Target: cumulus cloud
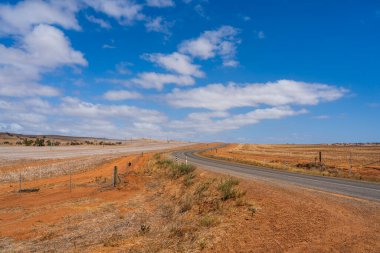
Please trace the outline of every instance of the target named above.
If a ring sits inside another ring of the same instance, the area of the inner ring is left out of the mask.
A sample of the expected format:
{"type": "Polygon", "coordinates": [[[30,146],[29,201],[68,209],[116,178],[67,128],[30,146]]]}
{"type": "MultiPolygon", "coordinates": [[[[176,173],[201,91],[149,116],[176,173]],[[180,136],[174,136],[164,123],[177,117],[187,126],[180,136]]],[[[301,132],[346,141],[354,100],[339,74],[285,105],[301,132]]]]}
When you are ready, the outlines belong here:
{"type": "Polygon", "coordinates": [[[83,0],[85,4],[86,4],[97,11],[105,14],[116,19],[119,23],[124,24],[130,24],[137,20],[141,20],[145,17],[142,13],[143,5],[137,4],[133,1],[129,0],[109,0],[105,1],[101,0],[83,0]]]}
{"type": "Polygon", "coordinates": [[[157,18],[147,20],[145,26],[148,32],[158,32],[163,33],[167,35],[169,35],[171,34],[169,30],[169,29],[172,25],[173,24],[169,22],[164,20],[164,18],[160,17],[155,17],[157,18]]]}
{"type": "Polygon", "coordinates": [[[167,7],[173,7],[175,4],[173,0],[147,0],[146,2],[148,6],[155,7],[160,7],[158,8],[167,7]]]}
{"type": "Polygon", "coordinates": [[[107,91],[103,96],[105,99],[113,101],[123,100],[132,99],[138,99],[142,97],[141,94],[137,93],[138,92],[133,92],[125,90],[110,90],[112,91],[107,91]]]}
{"type": "Polygon", "coordinates": [[[316,105],[321,102],[326,101],[331,101],[339,99],[347,92],[345,89],[318,83],[308,83],[289,80],[280,80],[276,82],[262,83],[257,83],[240,85],[233,83],[227,85],[219,84],[212,84],[207,86],[186,90],[175,90],[171,93],[167,95],[167,99],[168,103],[176,107],[195,108],[202,108],[220,111],[241,107],[255,107],[261,105],[279,106],[292,105],[316,105]]]}
{"type": "Polygon", "coordinates": [[[151,72],[146,72],[138,74],[137,78],[132,79],[131,82],[136,84],[144,88],[149,89],[153,88],[154,89],[160,90],[167,84],[175,84],[181,86],[186,86],[193,85],[195,81],[192,77],[183,75],[179,75],[167,74],[151,72]]]}
{"type": "Polygon", "coordinates": [[[71,48],[68,38],[58,29],[49,25],[37,25],[32,31],[21,38],[17,46],[9,47],[0,44],[0,95],[9,96],[31,96],[39,94],[43,96],[53,96],[58,94],[58,91],[53,88],[40,84],[39,81],[43,72],[50,71],[64,65],[79,65],[86,66],[87,62],[84,58],[82,53],[71,48]]]}
{"type": "Polygon", "coordinates": [[[79,30],[80,28],[75,15],[79,7],[76,1],[52,1],[31,0],[27,1],[19,1],[16,5],[4,4],[0,4],[0,34],[6,34],[15,35],[24,34],[30,31],[34,25],[43,24],[58,25],[64,28],[79,30]]]}
{"type": "Polygon", "coordinates": [[[308,112],[304,109],[300,110],[295,110],[289,107],[286,106],[282,107],[274,107],[262,109],[256,109],[249,112],[248,113],[231,115],[226,112],[213,112],[193,113],[183,120],[177,120],[172,122],[170,126],[177,129],[193,131],[202,132],[212,133],[230,130],[238,129],[245,126],[257,124],[261,121],[271,119],[279,119],[291,116],[302,114],[308,112]]]}
{"type": "Polygon", "coordinates": [[[199,77],[203,77],[204,73],[200,70],[200,66],[192,63],[192,59],[188,56],[180,53],[175,52],[167,55],[163,54],[148,54],[144,55],[144,58],[150,61],[155,63],[161,67],[166,69],[177,73],[183,75],[199,77]]]}
{"type": "Polygon", "coordinates": [[[0,128],[4,131],[19,131],[29,133],[37,133],[46,134],[50,133],[63,134],[70,134],[82,136],[92,136],[116,138],[142,136],[146,136],[148,131],[155,125],[157,129],[155,137],[162,133],[161,127],[167,120],[166,116],[162,113],[158,111],[139,108],[134,106],[118,105],[108,105],[91,103],[72,97],[65,97],[56,105],[50,104],[48,101],[37,98],[27,99],[22,98],[18,100],[0,99],[0,109],[2,112],[0,115],[0,128]]]}
{"type": "Polygon", "coordinates": [[[201,34],[201,36],[195,39],[187,40],[181,43],[179,47],[179,52],[190,55],[193,57],[199,58],[204,60],[220,56],[222,59],[224,66],[235,66],[239,63],[235,60],[236,48],[236,44],[240,43],[236,37],[238,33],[238,29],[230,26],[221,26],[218,30],[212,31],[207,31],[201,34]]]}

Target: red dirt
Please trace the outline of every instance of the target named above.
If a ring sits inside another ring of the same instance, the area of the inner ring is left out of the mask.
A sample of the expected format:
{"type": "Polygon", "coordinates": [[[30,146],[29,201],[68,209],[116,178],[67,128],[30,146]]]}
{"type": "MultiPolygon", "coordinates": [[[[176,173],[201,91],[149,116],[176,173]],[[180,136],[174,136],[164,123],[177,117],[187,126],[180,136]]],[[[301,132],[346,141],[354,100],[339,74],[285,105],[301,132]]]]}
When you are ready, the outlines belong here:
{"type": "MultiPolygon", "coordinates": [[[[224,210],[217,226],[203,229],[204,252],[380,252],[380,226],[379,203],[309,190],[293,186],[280,185],[252,180],[241,180],[240,188],[246,191],[245,199],[254,201],[258,211],[253,214],[244,208],[233,207],[232,202],[226,202],[224,210]]],[[[147,158],[135,160],[136,156],[126,156],[107,163],[93,170],[73,175],[72,179],[74,187],[71,193],[68,188],[68,176],[63,176],[35,181],[26,185],[26,187],[40,187],[40,191],[36,193],[17,194],[18,184],[0,183],[0,247],[2,241],[14,240],[20,243],[35,242],[36,237],[40,240],[49,240],[56,237],[56,233],[69,235],[72,231],[69,225],[75,226],[73,231],[80,230],[87,224],[96,229],[108,213],[116,215],[121,222],[126,217],[133,217],[143,210],[148,214],[154,215],[166,203],[156,202],[155,196],[163,195],[172,196],[179,194],[176,181],[170,182],[163,188],[154,188],[155,179],[147,175],[139,175],[133,172],[122,178],[123,182],[127,180],[127,184],[116,189],[110,187],[113,166],[118,165],[120,173],[125,173],[127,161],[134,160],[132,171],[142,170],[147,162],[147,158]],[[94,221],[93,213],[99,217],[94,221]],[[105,177],[107,182],[103,183],[105,177]]],[[[160,242],[152,242],[149,236],[135,236],[129,239],[123,239],[114,244],[110,231],[110,242],[101,240],[96,244],[71,250],[94,252],[111,252],[135,249],[140,244],[142,253],[153,249],[146,246],[160,242]]],[[[205,179],[210,178],[220,178],[221,175],[200,170],[197,177],[205,179]]],[[[166,220],[156,220],[157,224],[152,224],[153,233],[161,233],[166,220]]],[[[164,252],[172,252],[181,251],[179,247],[175,249],[160,249],[164,252]]],[[[6,251],[18,250],[10,248],[2,248],[6,251]]],[[[163,235],[162,240],[173,240],[163,235]]],[[[185,237],[174,240],[191,240],[185,237]]],[[[19,251],[30,251],[23,248],[19,251]]],[[[146,219],[141,215],[141,220],[146,219]]],[[[200,246],[197,251],[202,251],[200,246]]]]}

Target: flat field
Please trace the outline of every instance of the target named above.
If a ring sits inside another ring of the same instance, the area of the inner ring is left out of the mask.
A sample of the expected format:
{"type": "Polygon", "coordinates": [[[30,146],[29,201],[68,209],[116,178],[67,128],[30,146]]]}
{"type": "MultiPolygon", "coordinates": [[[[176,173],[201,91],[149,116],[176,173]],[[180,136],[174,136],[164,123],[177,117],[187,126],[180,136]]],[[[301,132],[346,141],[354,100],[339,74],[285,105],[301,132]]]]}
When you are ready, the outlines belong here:
{"type": "Polygon", "coordinates": [[[380,145],[290,145],[248,144],[230,144],[216,150],[212,150],[203,153],[204,155],[217,158],[230,160],[262,166],[292,171],[296,171],[329,176],[344,177],[374,181],[380,181],[380,145]],[[319,162],[319,152],[321,152],[321,162],[319,162]]]}

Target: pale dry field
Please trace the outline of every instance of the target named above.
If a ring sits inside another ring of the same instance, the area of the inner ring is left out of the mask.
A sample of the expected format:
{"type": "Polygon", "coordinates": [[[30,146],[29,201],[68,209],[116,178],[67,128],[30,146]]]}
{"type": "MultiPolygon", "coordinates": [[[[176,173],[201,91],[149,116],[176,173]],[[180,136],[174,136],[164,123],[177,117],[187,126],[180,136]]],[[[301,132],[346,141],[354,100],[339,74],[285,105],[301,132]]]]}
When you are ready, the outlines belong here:
{"type": "Polygon", "coordinates": [[[164,142],[144,141],[133,141],[121,146],[103,146],[99,145],[95,146],[57,146],[51,147],[45,146],[41,147],[27,146],[0,146],[0,164],[10,160],[27,159],[48,159],[69,158],[92,155],[108,155],[124,153],[132,153],[145,152],[166,149],[175,148],[189,145],[189,143],[173,142],[168,143],[164,142]]]}
{"type": "Polygon", "coordinates": [[[304,171],[319,174],[344,177],[349,177],[374,181],[380,181],[380,145],[309,145],[280,145],[258,144],[230,144],[224,147],[204,153],[207,155],[217,158],[227,159],[281,169],[295,171],[304,171]],[[322,152],[322,164],[319,163],[319,152],[322,152]]]}
{"type": "Polygon", "coordinates": [[[117,146],[77,146],[37,147],[30,146],[26,147],[20,146],[0,146],[0,182],[13,182],[20,181],[20,176],[23,182],[45,178],[53,177],[87,171],[103,164],[113,159],[129,154],[140,154],[147,152],[158,150],[164,150],[188,146],[190,143],[173,142],[169,143],[153,141],[132,141],[125,145],[117,146]]]}

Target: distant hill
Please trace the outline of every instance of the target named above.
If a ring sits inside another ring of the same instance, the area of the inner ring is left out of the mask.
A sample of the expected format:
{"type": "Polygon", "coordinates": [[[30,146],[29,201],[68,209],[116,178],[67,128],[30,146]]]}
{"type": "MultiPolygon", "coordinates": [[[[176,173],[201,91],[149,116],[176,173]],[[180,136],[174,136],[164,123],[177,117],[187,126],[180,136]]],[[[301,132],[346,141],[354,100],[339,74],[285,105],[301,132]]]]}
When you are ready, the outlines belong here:
{"type": "Polygon", "coordinates": [[[69,145],[122,145],[126,141],[116,139],[112,139],[91,137],[66,136],[60,135],[37,135],[21,134],[4,132],[0,132],[0,145],[8,145],[41,146],[46,146],[69,145]]]}

